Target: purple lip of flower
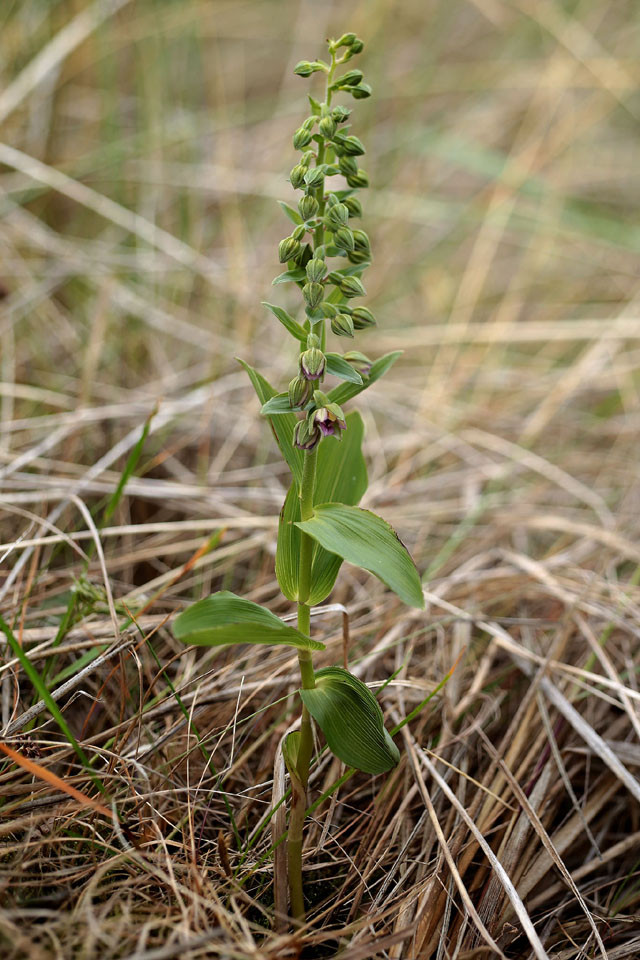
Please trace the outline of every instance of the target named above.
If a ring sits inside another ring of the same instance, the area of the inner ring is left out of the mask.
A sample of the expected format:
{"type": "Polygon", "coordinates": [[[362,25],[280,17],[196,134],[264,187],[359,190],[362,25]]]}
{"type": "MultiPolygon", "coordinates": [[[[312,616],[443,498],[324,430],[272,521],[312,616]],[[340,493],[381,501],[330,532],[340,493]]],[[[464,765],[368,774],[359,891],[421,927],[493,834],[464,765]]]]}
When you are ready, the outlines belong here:
{"type": "Polygon", "coordinates": [[[337,435],[338,429],[342,430],[346,428],[345,422],[336,418],[330,411],[325,408],[318,408],[314,419],[323,436],[337,435]]]}
{"type": "Polygon", "coordinates": [[[319,380],[321,377],[321,372],[311,373],[303,364],[303,371],[305,379],[312,381],[319,380]]]}

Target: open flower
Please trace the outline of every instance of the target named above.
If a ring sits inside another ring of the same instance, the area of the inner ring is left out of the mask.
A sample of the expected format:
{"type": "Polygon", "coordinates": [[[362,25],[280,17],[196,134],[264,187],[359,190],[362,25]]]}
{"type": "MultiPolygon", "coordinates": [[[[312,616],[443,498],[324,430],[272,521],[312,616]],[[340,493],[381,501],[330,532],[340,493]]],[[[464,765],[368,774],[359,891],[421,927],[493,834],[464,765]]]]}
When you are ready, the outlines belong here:
{"type": "Polygon", "coordinates": [[[323,437],[330,436],[337,436],[340,440],[340,432],[346,428],[346,424],[343,412],[339,405],[334,403],[327,403],[326,406],[319,407],[313,414],[313,422],[319,429],[323,437]]]}

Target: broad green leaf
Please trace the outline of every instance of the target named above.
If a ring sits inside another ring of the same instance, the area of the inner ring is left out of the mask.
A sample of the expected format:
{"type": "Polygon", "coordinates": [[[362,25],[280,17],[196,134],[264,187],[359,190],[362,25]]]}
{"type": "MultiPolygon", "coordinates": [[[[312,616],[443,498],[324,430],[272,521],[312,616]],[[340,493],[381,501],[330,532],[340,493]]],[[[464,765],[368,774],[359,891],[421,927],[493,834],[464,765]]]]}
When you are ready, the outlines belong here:
{"type": "Polygon", "coordinates": [[[367,388],[373,383],[384,375],[401,355],[403,350],[391,352],[377,359],[372,365],[368,378],[364,379],[362,386],[354,385],[347,383],[340,384],[329,391],[328,395],[331,402],[335,402],[341,405],[348,401],[367,388]]]}
{"type": "Polygon", "coordinates": [[[348,381],[355,384],[362,385],[363,381],[361,376],[340,354],[334,353],[326,353],[326,371],[331,375],[335,376],[344,381],[348,381]]]}
{"type": "Polygon", "coordinates": [[[287,216],[295,225],[299,225],[303,223],[302,218],[299,213],[284,201],[277,201],[287,216]]]}
{"type": "Polygon", "coordinates": [[[411,556],[391,526],[380,517],[370,511],[354,506],[337,503],[325,503],[314,507],[314,517],[305,521],[299,521],[296,525],[319,543],[327,550],[375,575],[409,605],[422,609],[425,604],[419,575],[411,556]]]}
{"type": "MultiPolygon", "coordinates": [[[[275,438],[281,452],[291,471],[296,483],[300,485],[302,480],[303,452],[293,446],[293,436],[296,420],[295,414],[291,413],[276,418],[270,417],[269,421],[275,438]]],[[[245,362],[239,359],[238,361],[247,373],[259,399],[263,404],[276,395],[276,391],[261,374],[245,362]]]]}
{"type": "Polygon", "coordinates": [[[384,726],[384,719],[378,702],[366,685],[343,668],[329,667],[316,672],[316,688],[299,690],[301,697],[309,712],[322,730],[332,753],[347,765],[371,774],[384,773],[397,764],[400,758],[400,753],[384,726]]]}
{"type": "Polygon", "coordinates": [[[270,310],[283,325],[293,337],[306,344],[307,334],[300,324],[293,318],[289,315],[287,311],[280,307],[267,302],[262,302],[263,306],[270,310]]]}
{"type": "MultiPolygon", "coordinates": [[[[322,441],[318,449],[315,496],[320,501],[338,501],[350,504],[358,504],[367,487],[367,474],[365,462],[361,451],[364,428],[359,412],[351,412],[346,417],[347,426],[340,444],[330,437],[322,441]]],[[[298,572],[300,545],[300,532],[295,524],[301,519],[297,485],[293,483],[288,492],[280,516],[276,557],[276,573],[282,592],[290,601],[298,600],[298,572]]],[[[312,606],[322,602],[332,590],[343,559],[325,549],[316,542],[312,554],[311,593],[308,601],[312,606]]]]}
{"type": "Polygon", "coordinates": [[[306,280],[306,273],[304,269],[297,268],[285,271],[279,275],[272,281],[272,285],[277,285],[282,283],[295,282],[301,282],[306,280]]]}
{"type": "Polygon", "coordinates": [[[187,644],[214,646],[236,644],[267,644],[286,645],[309,650],[324,650],[324,644],[313,640],[285,623],[267,609],[227,591],[221,591],[195,603],[178,615],[172,627],[175,638],[187,644]]]}
{"type": "Polygon", "coordinates": [[[271,416],[289,414],[295,414],[290,405],[288,392],[287,393],[277,394],[265,402],[260,411],[263,416],[271,416]]]}

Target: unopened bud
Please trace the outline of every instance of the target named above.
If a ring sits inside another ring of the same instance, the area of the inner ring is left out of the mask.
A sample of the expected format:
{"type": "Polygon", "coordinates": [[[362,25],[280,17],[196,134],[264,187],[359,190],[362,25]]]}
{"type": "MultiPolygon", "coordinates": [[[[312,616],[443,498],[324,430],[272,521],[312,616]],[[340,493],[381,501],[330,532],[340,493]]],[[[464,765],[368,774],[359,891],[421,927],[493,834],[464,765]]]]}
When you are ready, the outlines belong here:
{"type": "Polygon", "coordinates": [[[330,115],[320,120],[318,129],[320,134],[326,139],[331,139],[336,132],[337,126],[336,122],[330,115]]]}
{"type": "Polygon", "coordinates": [[[351,251],[347,251],[348,260],[353,264],[363,264],[371,262],[371,255],[370,251],[365,251],[355,249],[351,251]]]}
{"type": "Polygon", "coordinates": [[[332,109],[331,114],[332,118],[338,123],[342,123],[346,121],[349,117],[351,111],[343,106],[339,105],[332,109]]]}
{"type": "Polygon", "coordinates": [[[356,39],[351,43],[350,48],[350,52],[355,55],[361,53],[364,47],[363,41],[356,37],[356,39]]]}
{"type": "Polygon", "coordinates": [[[324,179],[325,171],[324,165],[320,165],[310,169],[305,173],[304,180],[308,187],[314,188],[322,184],[324,179]]]}
{"type": "Polygon", "coordinates": [[[354,326],[356,330],[364,329],[368,327],[376,325],[375,317],[369,309],[365,307],[360,306],[353,309],[352,315],[354,326]]]}
{"type": "Polygon", "coordinates": [[[337,49],[343,46],[351,46],[357,39],[356,33],[350,32],[342,35],[335,43],[336,50],[337,49]]]}
{"type": "Polygon", "coordinates": [[[322,301],[324,294],[324,289],[322,284],[317,282],[308,282],[303,287],[302,293],[309,310],[315,310],[322,301]]]}
{"type": "Polygon", "coordinates": [[[371,86],[367,83],[361,83],[360,85],[354,86],[348,88],[348,92],[356,99],[364,99],[370,97],[372,92],[371,86]]]}
{"type": "Polygon", "coordinates": [[[308,280],[318,282],[322,280],[327,272],[327,266],[324,260],[319,258],[313,258],[306,264],[306,272],[308,280]]]}
{"type": "Polygon", "coordinates": [[[372,361],[362,353],[358,351],[349,351],[343,355],[343,358],[359,373],[364,377],[368,377],[371,371],[372,361]]]}
{"type": "Polygon", "coordinates": [[[355,249],[363,251],[370,252],[370,241],[366,232],[360,229],[353,230],[355,249]]]}
{"type": "Polygon", "coordinates": [[[315,158],[315,154],[313,150],[308,150],[310,151],[305,151],[300,159],[300,164],[306,168],[308,168],[314,159],[315,158]]]}
{"type": "Polygon", "coordinates": [[[311,195],[305,195],[299,200],[298,207],[299,211],[304,221],[311,219],[317,214],[319,207],[318,201],[311,195]]]}
{"type": "Polygon", "coordinates": [[[345,226],[340,226],[334,233],[334,238],[337,246],[346,251],[352,251],[355,247],[353,234],[349,227],[345,226]]]}
{"type": "Polygon", "coordinates": [[[340,290],[347,298],[351,298],[365,295],[366,291],[361,281],[357,277],[351,276],[344,276],[340,275],[340,280],[338,285],[340,290]]]}
{"type": "Polygon", "coordinates": [[[300,242],[292,237],[288,237],[280,241],[278,250],[280,263],[284,263],[296,257],[300,250],[300,242]]]}
{"type": "Polygon", "coordinates": [[[363,212],[361,203],[357,197],[351,196],[344,198],[343,202],[345,206],[347,206],[350,216],[355,217],[361,217],[363,212]]]}
{"type": "Polygon", "coordinates": [[[298,376],[289,382],[288,390],[289,402],[291,407],[300,407],[306,405],[311,395],[312,390],[310,382],[301,376],[298,376]]]}
{"type": "Polygon", "coordinates": [[[337,197],[335,193],[328,193],[326,200],[326,208],[328,211],[331,207],[340,202],[339,198],[337,197]]]}
{"type": "Polygon", "coordinates": [[[369,186],[369,179],[367,174],[363,169],[359,168],[356,174],[350,175],[347,176],[347,182],[350,187],[355,188],[365,188],[369,186]]]}
{"type": "Polygon", "coordinates": [[[333,304],[328,301],[323,301],[320,305],[320,309],[324,317],[332,319],[338,315],[339,309],[333,304]]]}
{"type": "Polygon", "coordinates": [[[360,156],[364,154],[365,150],[364,146],[357,136],[347,135],[340,133],[335,135],[333,142],[337,152],[339,152],[343,155],[352,156],[360,156]]]}
{"type": "Polygon", "coordinates": [[[326,360],[322,351],[317,346],[300,353],[300,375],[307,380],[322,380],[324,376],[326,360]]]}
{"type": "Polygon", "coordinates": [[[293,442],[295,447],[306,451],[310,451],[314,449],[320,441],[322,434],[319,428],[315,423],[313,417],[309,418],[307,417],[297,422],[294,429],[293,442]]]}
{"type": "Polygon", "coordinates": [[[355,325],[352,319],[348,314],[340,313],[331,319],[331,329],[334,334],[338,336],[353,338],[355,325]]]}
{"type": "Polygon", "coordinates": [[[293,147],[298,150],[304,148],[311,142],[312,134],[310,131],[300,127],[295,133],[293,137],[293,147]]]}
{"type": "Polygon", "coordinates": [[[301,129],[308,131],[312,131],[318,118],[314,115],[311,115],[304,120],[301,125],[301,129]]]}
{"type": "Polygon", "coordinates": [[[363,78],[363,74],[361,70],[357,69],[352,69],[340,77],[335,82],[335,86],[342,88],[346,86],[354,86],[360,84],[363,78]]]}
{"type": "Polygon", "coordinates": [[[349,213],[348,209],[344,203],[337,202],[327,211],[326,218],[330,226],[344,226],[348,223],[349,213]]]}
{"type": "Polygon", "coordinates": [[[304,236],[306,232],[306,228],[303,224],[299,224],[301,225],[296,226],[291,235],[294,239],[300,241],[304,236]]]}
{"type": "Polygon", "coordinates": [[[304,178],[307,171],[306,167],[301,164],[296,164],[292,169],[290,173],[290,181],[293,187],[297,189],[304,186],[304,178]]]}
{"type": "Polygon", "coordinates": [[[310,77],[316,70],[320,69],[318,65],[308,61],[300,61],[295,65],[293,72],[297,75],[303,77],[310,77]]]}
{"type": "Polygon", "coordinates": [[[358,167],[357,162],[354,157],[344,155],[339,158],[339,168],[341,173],[348,178],[350,176],[355,176],[358,172],[358,167]]]}
{"type": "Polygon", "coordinates": [[[320,348],[320,338],[316,334],[308,333],[306,343],[307,349],[320,348]]]}

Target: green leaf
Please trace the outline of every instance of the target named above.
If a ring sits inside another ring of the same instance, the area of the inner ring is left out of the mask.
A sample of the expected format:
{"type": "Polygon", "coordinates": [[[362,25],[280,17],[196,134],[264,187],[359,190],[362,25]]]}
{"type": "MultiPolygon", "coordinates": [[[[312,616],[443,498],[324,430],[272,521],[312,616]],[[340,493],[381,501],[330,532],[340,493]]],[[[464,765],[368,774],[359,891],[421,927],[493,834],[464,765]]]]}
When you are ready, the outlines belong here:
{"type": "Polygon", "coordinates": [[[361,376],[340,354],[334,353],[326,353],[326,372],[343,380],[360,385],[364,384],[361,376]]]}
{"type": "Polygon", "coordinates": [[[269,309],[283,325],[293,337],[306,344],[307,334],[300,324],[296,320],[290,316],[286,310],[276,305],[263,301],[262,305],[269,309]]]}
{"type": "Polygon", "coordinates": [[[367,388],[373,383],[384,375],[401,355],[403,351],[393,351],[376,360],[372,365],[370,373],[368,378],[364,379],[362,386],[348,384],[348,383],[341,384],[333,388],[328,394],[329,400],[337,403],[341,405],[348,401],[367,388]]]}
{"type": "Polygon", "coordinates": [[[287,625],[267,609],[227,591],[221,591],[195,603],[178,615],[172,626],[174,638],[188,644],[214,646],[236,644],[267,644],[286,645],[309,650],[324,650],[324,644],[309,638],[293,627],[287,625]]]}
{"type": "Polygon", "coordinates": [[[302,218],[299,213],[285,202],[283,201],[277,201],[287,216],[295,225],[299,225],[303,223],[302,218]]]}
{"type": "MultiPolygon", "coordinates": [[[[322,501],[339,501],[349,504],[358,504],[367,487],[367,476],[366,465],[361,451],[364,429],[363,422],[358,412],[352,412],[345,417],[347,426],[340,444],[330,438],[323,440],[318,447],[315,496],[322,501]]],[[[300,541],[300,532],[296,524],[300,519],[300,509],[297,484],[293,483],[288,492],[280,516],[276,557],[276,573],[281,590],[290,601],[298,600],[298,584],[300,541]]],[[[322,602],[332,590],[342,562],[342,558],[324,549],[319,543],[315,543],[312,556],[311,591],[308,601],[312,606],[322,602]]]]}
{"type": "Polygon", "coordinates": [[[295,414],[290,405],[288,393],[282,393],[274,396],[264,403],[260,411],[263,416],[270,416],[288,414],[295,414]]]}
{"type": "Polygon", "coordinates": [[[272,285],[276,285],[289,282],[301,282],[306,280],[306,274],[305,270],[298,268],[293,268],[295,269],[285,271],[279,275],[272,281],[272,285]]]}
{"type": "MultiPolygon", "coordinates": [[[[303,452],[293,446],[293,434],[297,418],[294,413],[276,417],[269,417],[270,426],[280,450],[291,471],[297,485],[302,483],[303,452]]],[[[245,362],[239,359],[238,361],[246,371],[261,403],[265,403],[276,395],[276,391],[261,374],[245,362]]]]}
{"type": "Polygon", "coordinates": [[[316,672],[316,688],[299,690],[304,704],[322,730],[332,753],[347,765],[371,774],[384,773],[397,764],[400,758],[400,753],[384,726],[384,719],[378,702],[367,686],[343,668],[329,667],[316,672]]]}
{"type": "Polygon", "coordinates": [[[307,533],[327,550],[375,575],[392,590],[408,605],[424,609],[424,600],[420,578],[411,556],[391,526],[379,516],[367,510],[354,506],[337,503],[325,503],[314,507],[314,515],[310,520],[296,522],[297,527],[307,533]]]}

